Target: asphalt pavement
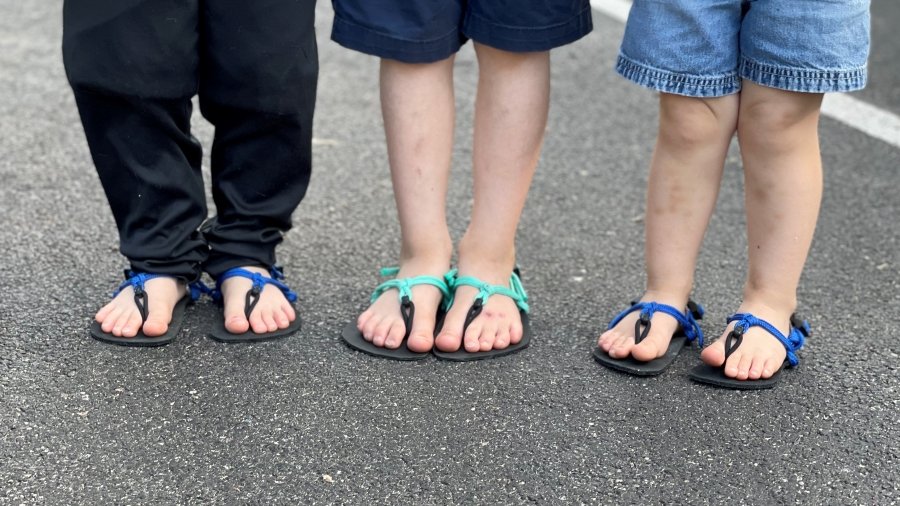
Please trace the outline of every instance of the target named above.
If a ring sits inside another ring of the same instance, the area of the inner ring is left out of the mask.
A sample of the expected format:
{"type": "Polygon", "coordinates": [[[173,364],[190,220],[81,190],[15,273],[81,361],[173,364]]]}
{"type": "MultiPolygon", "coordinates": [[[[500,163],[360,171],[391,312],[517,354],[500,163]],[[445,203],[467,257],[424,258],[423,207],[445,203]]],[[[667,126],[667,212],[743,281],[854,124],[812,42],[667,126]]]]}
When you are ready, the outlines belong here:
{"type": "MultiPolygon", "coordinates": [[[[208,300],[191,307],[177,342],[160,349],[126,349],[102,344],[87,337],[92,315],[121,278],[116,231],[90,158],[60,60],[61,7],[55,2],[3,2],[0,6],[0,467],[0,504],[723,504],[894,504],[900,502],[900,204],[900,150],[825,117],[820,125],[827,186],[817,235],[800,289],[801,311],[812,323],[814,334],[801,354],[801,364],[773,391],[741,393],[692,384],[685,374],[698,360],[697,349],[686,350],[664,375],[650,380],[618,374],[596,365],[590,354],[600,329],[642,286],[642,204],[656,121],[656,96],[617,77],[612,68],[623,26],[597,13],[594,34],[553,54],[553,102],[544,152],[519,232],[519,260],[532,301],[535,343],[518,355],[481,363],[391,363],[348,350],[337,336],[364,306],[381,266],[393,264],[399,245],[378,102],[376,61],[329,42],[331,11],[327,1],[318,7],[321,65],[313,184],[278,255],[298,293],[304,331],[287,340],[256,345],[223,345],[205,337],[219,310],[208,300]]],[[[736,147],[728,157],[720,200],[700,257],[695,295],[709,310],[702,330],[715,337],[738,304],[746,264],[741,170],[736,147]]],[[[471,46],[464,48],[456,65],[458,128],[449,205],[455,238],[463,231],[470,201],[469,165],[476,66],[471,46]]],[[[895,2],[876,0],[879,29],[871,91],[856,96],[899,112],[897,55],[894,30],[900,16],[895,2]]],[[[194,129],[208,153],[213,130],[197,116],[194,129]]]]}

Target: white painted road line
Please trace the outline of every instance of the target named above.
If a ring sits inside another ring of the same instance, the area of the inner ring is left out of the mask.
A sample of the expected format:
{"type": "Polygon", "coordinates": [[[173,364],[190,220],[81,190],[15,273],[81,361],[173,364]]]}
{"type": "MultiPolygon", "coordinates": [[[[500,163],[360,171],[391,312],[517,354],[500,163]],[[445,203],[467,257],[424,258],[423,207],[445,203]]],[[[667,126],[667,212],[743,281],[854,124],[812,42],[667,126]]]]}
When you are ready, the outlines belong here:
{"type": "MultiPolygon", "coordinates": [[[[900,148],[900,117],[888,111],[854,98],[844,93],[826,94],[822,108],[822,113],[827,116],[893,146],[900,148]]],[[[591,0],[591,7],[611,18],[624,23],[627,19],[631,4],[629,0],[591,0]]]]}
{"type": "Polygon", "coordinates": [[[823,114],[854,128],[872,137],[879,139],[896,147],[900,147],[900,117],[870,104],[853,98],[846,94],[835,93],[826,95],[822,108],[823,114]]]}
{"type": "Polygon", "coordinates": [[[626,22],[631,6],[631,2],[626,0],[590,0],[591,5],[594,9],[603,13],[612,18],[624,23],[626,22]]]}

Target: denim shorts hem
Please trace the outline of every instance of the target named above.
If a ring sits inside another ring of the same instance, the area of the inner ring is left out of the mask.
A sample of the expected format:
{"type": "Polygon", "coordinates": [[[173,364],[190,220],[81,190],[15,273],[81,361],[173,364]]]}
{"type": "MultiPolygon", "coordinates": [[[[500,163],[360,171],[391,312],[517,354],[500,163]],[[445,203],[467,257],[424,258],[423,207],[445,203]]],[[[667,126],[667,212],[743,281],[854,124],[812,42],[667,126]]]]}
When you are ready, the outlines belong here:
{"type": "Polygon", "coordinates": [[[593,27],[591,7],[587,6],[580,12],[574,16],[562,22],[542,27],[504,25],[480,16],[469,9],[463,23],[463,32],[465,36],[479,43],[498,49],[511,52],[534,52],[550,50],[573,42],[590,33],[593,27]]]}
{"type": "Polygon", "coordinates": [[[866,67],[843,70],[827,70],[794,68],[762,63],[742,56],[740,68],[740,76],[763,86],[796,92],[811,93],[847,92],[859,90],[865,87],[867,79],[867,71],[866,67]]]}
{"type": "Polygon", "coordinates": [[[623,77],[639,85],[665,93],[694,97],[717,97],[729,95],[740,92],[741,84],[737,70],[723,75],[713,76],[703,76],[683,74],[660,69],[640,63],[620,53],[616,65],[616,71],[623,77]]]}
{"type": "Polygon", "coordinates": [[[391,59],[409,63],[428,63],[444,60],[458,51],[466,39],[455,29],[451,32],[436,39],[428,40],[412,40],[404,39],[376,31],[361,25],[347,21],[335,15],[331,36],[332,40],[349,49],[386,59],[391,59]]]}

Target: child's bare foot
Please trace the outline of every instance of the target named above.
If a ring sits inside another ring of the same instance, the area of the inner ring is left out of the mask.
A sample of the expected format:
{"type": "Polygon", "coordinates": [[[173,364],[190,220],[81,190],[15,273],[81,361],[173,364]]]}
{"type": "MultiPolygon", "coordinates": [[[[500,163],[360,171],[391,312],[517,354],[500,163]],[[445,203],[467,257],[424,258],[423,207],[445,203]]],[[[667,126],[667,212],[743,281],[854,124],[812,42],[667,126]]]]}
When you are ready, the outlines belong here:
{"type": "MultiPolygon", "coordinates": [[[[250,315],[249,322],[245,314],[246,295],[253,285],[253,280],[235,275],[220,283],[224,308],[225,328],[230,332],[236,334],[242,334],[250,330],[258,334],[262,334],[286,328],[297,318],[293,307],[278,287],[267,283],[260,294],[259,299],[250,315]]],[[[241,269],[267,277],[271,275],[265,268],[253,266],[245,266],[241,269]]]]}
{"type": "MultiPolygon", "coordinates": [[[[390,289],[381,294],[375,302],[358,317],[357,327],[365,340],[371,342],[376,346],[391,349],[400,348],[407,330],[401,310],[400,298],[397,289],[390,289]]],[[[412,325],[406,346],[413,352],[422,353],[430,351],[433,345],[437,311],[443,299],[443,294],[437,287],[429,285],[418,285],[411,288],[412,295],[411,299],[415,308],[412,325]]],[[[441,280],[449,268],[449,254],[445,255],[436,255],[432,258],[417,258],[402,262],[400,269],[395,277],[399,279],[420,276],[431,276],[441,280]]]]}
{"type": "Polygon", "coordinates": [[[134,292],[131,286],[126,287],[107,304],[96,313],[95,320],[100,324],[103,331],[118,337],[134,338],[141,329],[147,337],[161,336],[167,332],[175,305],[187,293],[186,284],[172,277],[163,276],[151,279],[145,282],[144,287],[147,297],[147,320],[142,322],[141,313],[134,299],[134,292]]]}
{"type": "MultiPolygon", "coordinates": [[[[623,359],[630,355],[640,361],[650,361],[663,356],[667,351],[672,337],[680,325],[675,318],[663,312],[657,312],[652,316],[650,328],[646,336],[639,344],[635,344],[635,324],[640,317],[640,311],[634,311],[626,316],[616,325],[602,334],[598,341],[598,346],[612,358],[623,359]]],[[[689,298],[685,295],[648,291],[641,297],[640,302],[655,302],[668,305],[683,311],[689,298]]]]}
{"type": "MultiPolygon", "coordinates": [[[[742,380],[768,379],[780,369],[786,357],[786,349],[777,339],[762,328],[753,327],[745,332],[741,344],[729,357],[724,370],[725,376],[742,380]]],[[[781,310],[762,304],[745,301],[739,308],[738,313],[750,313],[758,318],[769,322],[787,337],[791,333],[790,319],[794,307],[786,307],[781,310]]],[[[701,352],[701,359],[707,364],[714,367],[721,367],[725,361],[725,339],[737,323],[732,321],[720,338],[701,352]]]]}
{"type": "MultiPolygon", "coordinates": [[[[481,312],[470,324],[462,336],[467,315],[479,292],[477,288],[463,285],[458,287],[455,292],[453,305],[447,315],[442,329],[436,340],[435,345],[439,350],[452,353],[459,350],[461,346],[468,352],[485,352],[493,349],[502,350],[521,341],[523,334],[523,328],[519,308],[511,298],[501,295],[495,295],[488,298],[481,312]]],[[[459,257],[459,277],[471,276],[492,285],[498,285],[510,288],[510,278],[515,265],[514,252],[501,261],[492,261],[487,254],[483,254],[474,249],[467,249],[461,243],[459,257]]]]}

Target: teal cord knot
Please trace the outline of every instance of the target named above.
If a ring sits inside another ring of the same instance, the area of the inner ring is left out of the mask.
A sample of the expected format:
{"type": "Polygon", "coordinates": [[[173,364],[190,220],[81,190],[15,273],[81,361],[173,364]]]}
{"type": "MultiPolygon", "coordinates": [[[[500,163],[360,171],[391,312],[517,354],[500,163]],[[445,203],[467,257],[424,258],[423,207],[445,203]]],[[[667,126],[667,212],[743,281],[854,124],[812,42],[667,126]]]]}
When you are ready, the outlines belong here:
{"type": "Polygon", "coordinates": [[[475,300],[477,304],[482,306],[487,303],[487,299],[494,295],[502,295],[508,297],[514,301],[519,309],[525,313],[529,313],[528,296],[518,275],[514,271],[510,277],[510,287],[499,285],[492,285],[472,276],[457,277],[457,271],[455,268],[445,276],[452,277],[452,282],[451,286],[455,290],[456,287],[461,285],[474,287],[479,290],[475,300]]]}
{"type": "MultiPolygon", "coordinates": [[[[452,296],[447,282],[443,279],[432,276],[423,275],[413,277],[392,279],[384,282],[377,286],[370,298],[370,303],[374,303],[384,292],[394,289],[398,291],[398,296],[402,304],[407,304],[412,301],[412,294],[411,289],[416,286],[423,285],[428,285],[433,286],[439,289],[442,295],[442,307],[446,310],[449,306],[452,296]]],[[[399,273],[399,267],[388,267],[380,269],[380,273],[382,277],[395,276],[399,273]]]]}

